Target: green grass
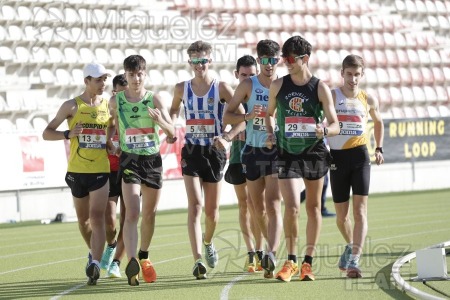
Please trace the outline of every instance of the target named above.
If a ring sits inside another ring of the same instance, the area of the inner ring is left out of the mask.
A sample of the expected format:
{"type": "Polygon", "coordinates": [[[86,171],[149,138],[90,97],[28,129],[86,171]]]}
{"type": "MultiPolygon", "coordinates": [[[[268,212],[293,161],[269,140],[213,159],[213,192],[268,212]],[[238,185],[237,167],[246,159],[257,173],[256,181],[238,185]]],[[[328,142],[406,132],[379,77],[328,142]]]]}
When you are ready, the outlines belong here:
{"type": "MultiPolygon", "coordinates": [[[[392,285],[390,273],[392,265],[398,258],[421,248],[449,240],[448,218],[450,190],[372,195],[369,200],[369,231],[361,262],[364,278],[357,280],[346,279],[336,266],[343,247],[343,240],[336,227],[334,218],[324,218],[319,245],[313,266],[316,282],[301,282],[295,279],[289,283],[264,279],[262,274],[248,275],[241,271],[245,258],[245,249],[238,223],[238,211],[236,206],[225,206],[221,208],[219,225],[216,231],[215,243],[220,253],[219,267],[208,273],[208,280],[198,281],[191,274],[193,263],[186,226],[187,214],[185,210],[159,212],[157,219],[157,226],[149,253],[159,277],[156,283],[149,284],[143,283],[137,287],[128,286],[125,276],[120,279],[100,279],[97,286],[87,286],[84,274],[87,250],[75,223],[42,225],[31,222],[24,224],[7,224],[0,226],[0,299],[49,299],[53,297],[72,299],[174,299],[222,299],[284,299],[298,298],[307,299],[392,299],[408,299],[410,298],[392,285]]],[[[443,297],[422,283],[411,283],[408,279],[417,275],[416,265],[412,262],[401,270],[406,281],[418,289],[443,297]]],[[[303,257],[306,214],[301,206],[299,255],[303,257]]],[[[450,282],[429,282],[434,287],[450,295],[450,282]]],[[[279,252],[280,263],[284,260],[286,253],[283,239],[279,252]]],[[[332,203],[328,200],[328,208],[332,211],[332,203]]],[[[125,269],[125,260],[120,269],[125,269]]]]}

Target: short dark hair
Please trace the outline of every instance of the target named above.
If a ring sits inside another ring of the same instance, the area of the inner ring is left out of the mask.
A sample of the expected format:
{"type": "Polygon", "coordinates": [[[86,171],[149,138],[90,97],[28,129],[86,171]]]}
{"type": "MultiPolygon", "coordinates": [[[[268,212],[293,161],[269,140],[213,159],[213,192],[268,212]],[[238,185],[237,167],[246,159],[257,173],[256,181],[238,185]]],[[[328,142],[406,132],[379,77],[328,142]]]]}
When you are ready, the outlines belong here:
{"type": "Polygon", "coordinates": [[[280,45],[276,42],[272,40],[266,39],[267,40],[262,40],[258,42],[257,47],[257,53],[258,57],[265,56],[263,55],[270,56],[276,56],[279,54],[280,50],[280,45]]]}
{"type": "Polygon", "coordinates": [[[344,70],[346,68],[352,68],[352,67],[356,68],[361,67],[364,72],[364,70],[365,66],[363,58],[357,55],[349,54],[351,55],[346,56],[343,61],[342,64],[342,70],[344,70]]]}
{"type": "Polygon", "coordinates": [[[196,53],[203,52],[203,51],[207,53],[205,54],[210,54],[212,51],[212,45],[209,43],[208,43],[200,40],[193,43],[188,47],[187,52],[188,55],[191,56],[191,54],[196,53]]]}
{"type": "Polygon", "coordinates": [[[292,54],[297,55],[295,56],[305,55],[305,54],[309,56],[311,55],[312,47],[310,43],[307,40],[300,36],[294,36],[290,38],[283,44],[282,51],[282,57],[286,57],[292,54]]]}
{"type": "Polygon", "coordinates": [[[131,55],[124,59],[123,66],[125,71],[132,71],[132,72],[144,70],[146,69],[146,62],[144,58],[142,56],[138,55],[131,55]]]}
{"type": "Polygon", "coordinates": [[[257,67],[257,63],[255,58],[253,56],[249,55],[244,55],[237,60],[236,67],[236,71],[240,72],[239,71],[240,67],[248,67],[253,66],[257,67]]]}
{"type": "Polygon", "coordinates": [[[127,80],[125,78],[124,74],[119,74],[114,77],[112,82],[113,84],[113,89],[115,90],[119,85],[122,86],[127,86],[128,84],[127,80]]]}

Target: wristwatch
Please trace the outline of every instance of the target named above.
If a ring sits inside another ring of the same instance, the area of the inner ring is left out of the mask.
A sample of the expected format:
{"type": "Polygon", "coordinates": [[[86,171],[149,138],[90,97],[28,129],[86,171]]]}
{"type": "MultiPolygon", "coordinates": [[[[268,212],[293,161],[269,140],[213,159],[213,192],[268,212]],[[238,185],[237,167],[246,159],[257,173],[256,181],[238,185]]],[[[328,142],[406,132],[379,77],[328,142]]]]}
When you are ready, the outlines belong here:
{"type": "Polygon", "coordinates": [[[327,127],[324,127],[323,130],[324,134],[322,135],[327,136],[328,135],[328,131],[327,127]]]}
{"type": "Polygon", "coordinates": [[[71,139],[69,138],[70,130],[67,130],[65,131],[64,131],[63,135],[64,133],[64,138],[67,139],[71,139]]]}
{"type": "Polygon", "coordinates": [[[376,147],[375,149],[376,153],[377,151],[383,154],[383,147],[376,147]]]}

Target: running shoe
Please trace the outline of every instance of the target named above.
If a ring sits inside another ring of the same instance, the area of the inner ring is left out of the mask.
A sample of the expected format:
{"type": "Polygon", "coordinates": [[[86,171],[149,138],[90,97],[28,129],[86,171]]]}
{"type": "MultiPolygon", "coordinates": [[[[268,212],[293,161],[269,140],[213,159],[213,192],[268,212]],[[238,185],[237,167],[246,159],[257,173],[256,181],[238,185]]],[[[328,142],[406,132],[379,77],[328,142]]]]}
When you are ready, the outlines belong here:
{"type": "Polygon", "coordinates": [[[255,256],[255,252],[251,252],[246,255],[246,261],[245,259],[244,269],[242,269],[246,272],[253,273],[255,272],[255,259],[254,259],[256,255],[255,256]]]}
{"type": "Polygon", "coordinates": [[[264,252],[262,251],[256,251],[255,259],[256,261],[256,272],[264,271],[263,270],[262,263],[263,255],[264,257],[264,252]]]}
{"type": "Polygon", "coordinates": [[[114,257],[116,251],[116,247],[112,248],[108,246],[107,246],[102,256],[100,264],[100,268],[104,270],[107,270],[111,264],[114,257]]]}
{"type": "Polygon", "coordinates": [[[212,242],[208,245],[204,244],[205,250],[206,261],[209,267],[211,268],[215,268],[217,265],[219,257],[217,252],[212,242]]]}
{"type": "Polygon", "coordinates": [[[139,263],[136,258],[133,257],[129,262],[125,270],[125,273],[128,279],[128,284],[131,286],[135,286],[139,285],[139,275],[141,268],[139,263]]]}
{"type": "Polygon", "coordinates": [[[297,275],[299,271],[298,264],[293,262],[292,260],[286,260],[281,270],[277,273],[276,278],[277,279],[286,282],[290,282],[293,276],[297,275]]]}
{"type": "Polygon", "coordinates": [[[196,261],[193,268],[193,274],[196,278],[198,280],[202,279],[206,279],[206,267],[203,263],[201,259],[200,259],[196,261]]]}
{"type": "Polygon", "coordinates": [[[110,278],[121,278],[122,276],[121,277],[120,267],[117,261],[113,261],[110,266],[107,273],[107,277],[110,278]]]}
{"type": "Polygon", "coordinates": [[[350,278],[362,278],[361,270],[360,270],[358,261],[354,260],[351,260],[348,265],[347,270],[347,277],[350,278]]]}
{"type": "Polygon", "coordinates": [[[98,265],[96,263],[92,262],[86,269],[86,275],[88,278],[87,285],[96,285],[97,281],[100,276],[100,269],[98,265]]]}
{"type": "Polygon", "coordinates": [[[265,254],[262,261],[262,266],[264,269],[264,278],[268,278],[267,279],[275,277],[274,276],[274,271],[276,267],[276,259],[271,251],[270,253],[265,254]]]}
{"type": "Polygon", "coordinates": [[[310,264],[305,262],[305,263],[302,264],[301,269],[300,280],[303,281],[314,281],[315,279],[315,277],[313,273],[312,272],[312,268],[310,264]]]}
{"type": "Polygon", "coordinates": [[[142,271],[143,279],[144,277],[145,282],[150,283],[155,282],[157,278],[157,275],[155,270],[150,260],[148,259],[141,259],[140,262],[141,267],[142,271]]]}
{"type": "Polygon", "coordinates": [[[350,257],[350,256],[352,253],[352,246],[348,245],[346,245],[344,251],[341,256],[339,260],[338,266],[341,271],[346,271],[349,263],[350,257]]]}

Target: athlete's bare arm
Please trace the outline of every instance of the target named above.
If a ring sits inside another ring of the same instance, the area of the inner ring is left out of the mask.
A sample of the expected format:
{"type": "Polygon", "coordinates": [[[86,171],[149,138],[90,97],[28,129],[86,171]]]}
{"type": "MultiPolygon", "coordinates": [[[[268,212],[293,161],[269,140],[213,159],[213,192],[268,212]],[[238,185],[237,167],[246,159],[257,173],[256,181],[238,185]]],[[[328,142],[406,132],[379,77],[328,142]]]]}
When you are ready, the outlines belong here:
{"type": "MultiPolygon", "coordinates": [[[[64,135],[64,131],[57,131],[57,129],[64,121],[68,120],[74,116],[77,111],[77,105],[75,99],[71,99],[64,102],[59,109],[55,117],[49,122],[47,126],[44,130],[42,135],[44,140],[63,140],[65,139],[64,135]]],[[[74,128],[69,133],[69,139],[81,133],[81,131],[77,134],[80,129],[74,128]]]]}

